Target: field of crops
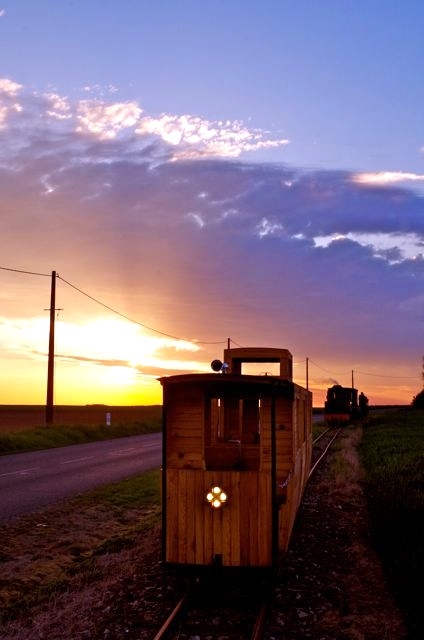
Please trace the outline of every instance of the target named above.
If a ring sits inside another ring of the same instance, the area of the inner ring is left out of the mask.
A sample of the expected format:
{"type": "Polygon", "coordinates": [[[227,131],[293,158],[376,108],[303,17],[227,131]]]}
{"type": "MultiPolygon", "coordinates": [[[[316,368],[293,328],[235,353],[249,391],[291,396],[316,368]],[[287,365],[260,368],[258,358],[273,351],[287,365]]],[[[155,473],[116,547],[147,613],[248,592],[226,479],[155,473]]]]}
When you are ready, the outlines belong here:
{"type": "Polygon", "coordinates": [[[424,620],[421,614],[424,587],[424,410],[407,409],[402,411],[390,412],[370,420],[369,425],[365,428],[359,450],[361,461],[365,470],[364,487],[369,506],[370,518],[370,525],[376,547],[381,557],[387,578],[391,584],[398,602],[410,620],[410,627],[414,629],[414,634],[410,637],[424,637],[424,620]]]}
{"type": "MultiPolygon", "coordinates": [[[[68,406],[61,405],[54,407],[54,423],[58,425],[95,425],[106,424],[108,420],[108,413],[111,424],[130,423],[155,419],[160,415],[161,407],[156,405],[148,406],[112,406],[102,405],[68,406]]],[[[0,405],[0,432],[25,430],[29,428],[44,426],[45,422],[45,407],[41,405],[0,405]]]]}

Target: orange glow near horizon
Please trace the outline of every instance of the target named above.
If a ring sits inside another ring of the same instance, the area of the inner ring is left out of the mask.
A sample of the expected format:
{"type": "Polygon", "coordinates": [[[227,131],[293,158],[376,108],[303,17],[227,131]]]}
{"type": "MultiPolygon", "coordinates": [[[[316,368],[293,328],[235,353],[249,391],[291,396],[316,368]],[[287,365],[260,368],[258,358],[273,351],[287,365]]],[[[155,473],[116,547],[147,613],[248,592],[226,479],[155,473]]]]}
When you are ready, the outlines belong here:
{"type": "MultiPolygon", "coordinates": [[[[179,341],[161,336],[146,335],[142,327],[124,320],[100,317],[81,324],[61,321],[57,322],[56,332],[54,402],[58,405],[106,404],[123,406],[162,404],[162,388],[157,378],[169,374],[192,372],[209,372],[211,358],[194,343],[179,341]]],[[[46,399],[48,318],[6,320],[0,325],[1,351],[3,366],[0,372],[0,404],[44,404],[46,399]]],[[[355,373],[354,386],[368,396],[370,404],[410,404],[413,398],[421,389],[420,377],[407,379],[409,370],[398,370],[399,380],[384,379],[389,368],[383,364],[370,367],[368,376],[355,373]]],[[[325,401],[327,388],[335,384],[328,371],[347,371],[338,383],[349,387],[351,383],[351,374],[348,367],[337,362],[329,362],[328,370],[321,370],[312,363],[309,368],[309,387],[313,394],[313,407],[322,407],[325,401]]],[[[301,362],[294,365],[294,382],[306,387],[306,363],[301,362]]]]}
{"type": "MultiPolygon", "coordinates": [[[[162,400],[162,388],[157,379],[168,371],[202,369],[202,362],[192,361],[192,355],[200,350],[197,345],[168,338],[145,335],[140,327],[127,321],[104,318],[98,318],[84,324],[79,324],[60,321],[56,323],[54,394],[54,404],[73,405],[95,404],[124,405],[137,405],[160,404],[162,400]]],[[[4,322],[1,331],[3,358],[7,365],[0,372],[0,404],[44,404],[46,398],[47,376],[47,339],[49,327],[46,317],[4,322]]]]}
{"type": "MultiPolygon", "coordinates": [[[[158,371],[157,375],[146,375],[130,365],[106,365],[89,362],[69,361],[57,357],[55,367],[55,383],[54,402],[58,405],[73,405],[102,404],[114,406],[125,406],[162,404],[162,388],[158,378],[166,374],[166,369],[158,371]]],[[[15,404],[44,405],[46,397],[47,369],[47,357],[24,361],[11,358],[7,360],[8,365],[0,376],[0,404],[15,404]]],[[[395,387],[377,379],[372,385],[363,380],[355,381],[355,386],[369,397],[371,405],[398,404],[409,405],[413,397],[421,390],[419,378],[416,386],[404,384],[395,387]]],[[[333,385],[310,379],[309,387],[313,395],[313,407],[322,407],[325,401],[327,388],[333,385]]],[[[294,381],[301,386],[307,385],[303,373],[299,369],[294,376],[294,381]]],[[[182,364],[181,373],[187,372],[187,368],[182,364]]],[[[349,385],[343,380],[344,386],[349,385]]]]}
{"type": "MultiPolygon", "coordinates": [[[[162,404],[162,388],[160,384],[154,377],[144,376],[128,367],[107,367],[103,366],[72,364],[57,361],[55,368],[54,403],[58,405],[70,405],[103,404],[121,406],[127,406],[157,404],[162,404]]],[[[12,362],[9,363],[7,379],[0,376],[1,381],[0,390],[0,404],[7,405],[43,405],[46,400],[47,376],[47,363],[38,362],[31,362],[23,366],[19,360],[17,364],[12,362]]]]}
{"type": "MultiPolygon", "coordinates": [[[[54,401],[58,405],[71,405],[102,404],[120,406],[128,406],[158,404],[162,404],[162,388],[158,379],[139,376],[132,381],[124,381],[125,376],[129,377],[132,373],[112,372],[103,372],[97,377],[90,366],[84,372],[79,371],[74,375],[66,374],[65,376],[58,366],[56,375],[54,401]],[[119,381],[114,377],[118,375],[119,381]]],[[[29,373],[25,377],[17,376],[12,376],[7,380],[2,380],[0,392],[0,404],[7,405],[11,404],[44,405],[46,396],[46,367],[42,367],[33,378],[29,373]]],[[[364,388],[364,392],[369,398],[371,405],[409,405],[415,395],[422,390],[419,386],[413,389],[409,387],[398,387],[394,395],[393,388],[377,387],[373,386],[371,392],[364,388]]],[[[313,407],[322,407],[325,401],[327,388],[310,386],[313,397],[313,407]]]]}

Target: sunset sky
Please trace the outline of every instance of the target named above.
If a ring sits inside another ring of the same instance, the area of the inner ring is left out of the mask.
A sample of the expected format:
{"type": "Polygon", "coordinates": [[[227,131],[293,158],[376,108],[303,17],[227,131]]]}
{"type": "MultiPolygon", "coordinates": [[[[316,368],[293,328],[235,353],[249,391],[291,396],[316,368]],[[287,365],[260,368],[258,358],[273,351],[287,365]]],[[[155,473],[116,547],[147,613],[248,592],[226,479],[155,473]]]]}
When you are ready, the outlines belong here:
{"type": "Polygon", "coordinates": [[[60,404],[145,404],[161,402],[160,375],[210,370],[210,360],[221,357],[229,339],[232,345],[287,348],[293,353],[295,382],[306,385],[306,361],[315,406],[322,405],[328,385],[353,383],[375,404],[409,403],[422,388],[424,309],[424,4],[419,0],[211,0],[158,0],[154,2],[127,0],[0,0],[0,404],[44,404],[46,391],[51,273],[56,270],[55,403],[60,404]]]}

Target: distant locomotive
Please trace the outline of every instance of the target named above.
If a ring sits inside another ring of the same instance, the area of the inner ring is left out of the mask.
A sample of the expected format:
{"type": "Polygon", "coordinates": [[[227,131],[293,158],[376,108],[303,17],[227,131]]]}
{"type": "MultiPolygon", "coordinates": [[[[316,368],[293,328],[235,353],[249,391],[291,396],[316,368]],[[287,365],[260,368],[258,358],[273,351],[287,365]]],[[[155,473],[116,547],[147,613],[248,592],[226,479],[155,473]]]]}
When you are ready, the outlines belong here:
{"type": "Polygon", "coordinates": [[[368,413],[368,400],[365,395],[361,392],[358,400],[358,392],[356,388],[344,387],[340,385],[334,385],[327,390],[327,396],[324,409],[324,417],[327,424],[336,426],[346,424],[357,419],[366,417],[368,413]]]}
{"type": "Polygon", "coordinates": [[[163,467],[162,476],[163,520],[163,560],[168,565],[188,568],[215,567],[270,569],[275,566],[280,553],[286,550],[310,468],[312,441],[312,393],[292,382],[292,356],[287,349],[255,348],[241,348],[224,350],[224,363],[213,361],[212,367],[216,373],[174,375],[160,379],[163,389],[163,467]],[[244,374],[241,367],[246,363],[278,363],[279,375],[244,374]]]}

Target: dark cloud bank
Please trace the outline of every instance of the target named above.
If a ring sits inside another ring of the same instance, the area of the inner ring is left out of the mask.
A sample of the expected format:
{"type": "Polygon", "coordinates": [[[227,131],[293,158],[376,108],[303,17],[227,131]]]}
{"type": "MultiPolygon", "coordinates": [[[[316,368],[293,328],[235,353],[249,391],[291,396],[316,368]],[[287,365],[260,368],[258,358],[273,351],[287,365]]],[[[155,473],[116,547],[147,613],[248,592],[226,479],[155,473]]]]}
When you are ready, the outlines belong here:
{"type": "Polygon", "coordinates": [[[101,141],[58,127],[32,129],[29,123],[0,130],[3,153],[0,163],[2,262],[7,265],[48,271],[54,269],[83,288],[114,301],[113,289],[126,290],[126,312],[153,327],[180,337],[214,340],[230,337],[242,344],[286,346],[301,358],[309,355],[322,362],[341,359],[366,369],[373,359],[385,364],[388,372],[415,362],[419,371],[422,350],[424,262],[422,256],[406,259],[400,249],[378,250],[370,243],[345,238],[346,234],[414,234],[419,239],[424,237],[424,199],[408,189],[369,186],[353,182],[351,174],[338,171],[312,172],[282,165],[268,165],[216,159],[172,160],[173,148],[153,136],[101,141]],[[341,237],[327,246],[318,246],[314,240],[323,236],[341,237]]]}

